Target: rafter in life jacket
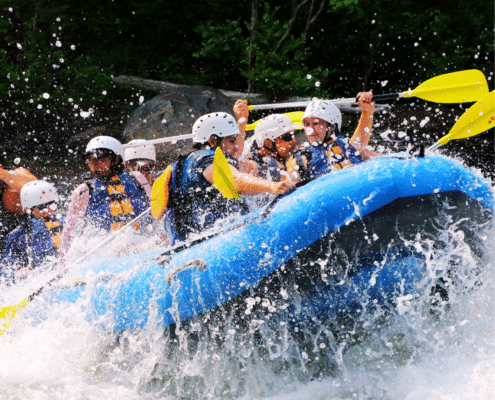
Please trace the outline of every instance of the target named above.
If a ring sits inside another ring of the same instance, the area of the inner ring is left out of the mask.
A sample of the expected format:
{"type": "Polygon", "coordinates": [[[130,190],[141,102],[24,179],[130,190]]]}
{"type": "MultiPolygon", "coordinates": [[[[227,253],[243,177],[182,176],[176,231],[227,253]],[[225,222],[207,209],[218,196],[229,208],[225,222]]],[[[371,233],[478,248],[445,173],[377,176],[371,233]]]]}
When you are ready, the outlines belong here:
{"type": "MultiPolygon", "coordinates": [[[[110,210],[112,217],[111,231],[115,231],[122,228],[127,223],[136,217],[133,207],[118,176],[114,176],[107,185],[107,189],[110,197],[110,210]]],[[[139,229],[141,223],[137,222],[135,228],[139,229]]]]}
{"type": "Polygon", "coordinates": [[[335,140],[330,140],[332,141],[327,142],[325,152],[329,160],[330,165],[335,169],[339,170],[349,166],[353,164],[351,160],[347,158],[342,148],[341,147],[342,143],[338,144],[335,140]]]}

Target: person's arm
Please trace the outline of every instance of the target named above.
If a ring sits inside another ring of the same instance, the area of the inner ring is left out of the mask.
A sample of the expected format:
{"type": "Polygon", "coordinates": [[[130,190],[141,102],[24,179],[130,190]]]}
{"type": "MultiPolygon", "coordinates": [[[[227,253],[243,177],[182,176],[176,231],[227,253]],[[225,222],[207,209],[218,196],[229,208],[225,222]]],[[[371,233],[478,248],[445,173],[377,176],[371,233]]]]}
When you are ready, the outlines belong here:
{"type": "MultiPolygon", "coordinates": [[[[291,181],[276,182],[256,177],[239,171],[233,166],[229,165],[232,172],[235,187],[240,194],[249,195],[264,193],[282,194],[294,187],[294,183],[291,181]]],[[[203,172],[205,179],[213,185],[213,164],[210,164],[203,172]]]]}
{"type": "Polygon", "coordinates": [[[248,107],[247,100],[242,100],[240,99],[236,101],[233,110],[237,120],[237,123],[240,134],[237,139],[237,146],[239,150],[232,156],[239,160],[242,155],[244,147],[245,137],[246,137],[245,133],[245,129],[247,125],[249,115],[249,111],[248,107]]]}
{"type": "Polygon", "coordinates": [[[373,96],[372,92],[359,92],[356,97],[359,99],[358,104],[362,111],[358,125],[354,133],[349,142],[350,144],[355,145],[368,146],[372,130],[373,115],[375,107],[375,103],[376,102],[372,101],[373,96]]]}
{"type": "Polygon", "coordinates": [[[365,146],[369,144],[372,129],[373,117],[376,102],[372,101],[373,95],[371,92],[361,92],[356,96],[359,100],[358,104],[362,111],[358,125],[354,133],[349,142],[359,153],[359,154],[364,160],[368,160],[373,157],[382,157],[382,154],[368,149],[365,146]]]}
{"type": "Polygon", "coordinates": [[[248,107],[247,100],[244,100],[238,99],[235,104],[233,108],[234,113],[236,117],[238,125],[238,128],[241,134],[245,135],[245,127],[246,127],[249,115],[249,111],[248,107]]]}
{"type": "Polygon", "coordinates": [[[82,230],[86,213],[90,198],[90,192],[87,184],[83,183],[72,192],[67,215],[64,222],[64,227],[61,236],[61,242],[58,252],[62,255],[66,254],[70,246],[70,244],[74,236],[82,230]]]}
{"type": "Polygon", "coordinates": [[[352,145],[359,154],[365,161],[368,160],[373,157],[383,157],[383,154],[380,153],[372,150],[370,150],[362,146],[355,144],[352,145]]]}

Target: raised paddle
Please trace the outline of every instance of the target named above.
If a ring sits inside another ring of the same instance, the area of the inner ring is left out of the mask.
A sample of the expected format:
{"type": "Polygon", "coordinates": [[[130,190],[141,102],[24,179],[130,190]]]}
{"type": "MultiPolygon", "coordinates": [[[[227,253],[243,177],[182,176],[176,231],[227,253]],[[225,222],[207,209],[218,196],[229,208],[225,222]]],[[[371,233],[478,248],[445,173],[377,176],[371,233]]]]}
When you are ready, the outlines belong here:
{"type": "Polygon", "coordinates": [[[168,142],[172,142],[180,140],[185,140],[194,138],[192,134],[187,134],[185,135],[180,135],[174,136],[155,139],[140,141],[136,143],[128,143],[123,145],[124,148],[137,147],[145,145],[156,144],[164,143],[168,142]]]}
{"type": "Polygon", "coordinates": [[[18,310],[23,308],[37,296],[43,292],[45,288],[52,286],[56,282],[63,278],[71,268],[80,262],[114,238],[120,233],[137,222],[151,211],[150,207],[120,229],[114,232],[106,239],[97,246],[85,254],[46,283],[34,292],[17,304],[10,306],[4,307],[0,309],[0,336],[2,336],[10,326],[12,323],[18,310]]]}
{"type": "MultiPolygon", "coordinates": [[[[478,70],[465,70],[441,75],[430,79],[421,84],[415,89],[402,92],[374,95],[372,100],[384,100],[400,98],[415,97],[432,102],[443,103],[459,103],[476,101],[488,94],[488,85],[484,74],[478,70]]],[[[257,110],[298,107],[305,107],[311,103],[311,101],[304,101],[300,102],[295,102],[255,105],[248,106],[250,110],[257,110]]],[[[346,98],[340,99],[327,100],[335,104],[344,104],[357,102],[358,98],[346,98]]]]}
{"type": "MultiPolygon", "coordinates": [[[[188,134],[184,135],[180,135],[149,140],[145,140],[134,143],[123,144],[124,148],[137,147],[145,145],[166,143],[175,141],[192,139],[193,138],[192,134],[188,134]]],[[[302,118],[303,112],[299,111],[285,113],[292,121],[296,125],[298,129],[302,129],[302,118]]],[[[247,131],[254,130],[256,125],[261,119],[251,124],[248,124],[245,129],[247,131]]]]}
{"type": "MultiPolygon", "coordinates": [[[[291,120],[296,126],[296,129],[303,129],[302,121],[303,117],[304,111],[294,111],[292,112],[284,113],[284,115],[288,116],[291,120]]],[[[248,131],[254,130],[256,126],[262,119],[256,121],[251,124],[246,125],[245,130],[248,131]]]]}
{"type": "Polygon", "coordinates": [[[495,91],[492,91],[465,111],[453,126],[449,133],[427,149],[428,150],[434,150],[454,139],[461,139],[471,137],[483,132],[491,128],[495,127],[495,91]]]}

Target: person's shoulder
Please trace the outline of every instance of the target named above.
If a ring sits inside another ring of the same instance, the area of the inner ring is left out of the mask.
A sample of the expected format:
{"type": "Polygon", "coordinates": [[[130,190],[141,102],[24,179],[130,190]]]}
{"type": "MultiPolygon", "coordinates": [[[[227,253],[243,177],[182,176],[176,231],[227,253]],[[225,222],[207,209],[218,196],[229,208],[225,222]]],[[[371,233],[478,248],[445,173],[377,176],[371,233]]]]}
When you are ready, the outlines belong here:
{"type": "Polygon", "coordinates": [[[204,149],[200,150],[197,150],[191,153],[187,159],[186,159],[185,163],[190,163],[195,164],[200,168],[205,168],[212,164],[214,160],[215,152],[214,150],[204,149]]]}
{"type": "Polygon", "coordinates": [[[26,226],[20,225],[13,230],[9,233],[7,237],[7,241],[11,241],[16,240],[20,237],[27,234],[26,226]]]}
{"type": "Polygon", "coordinates": [[[196,150],[189,154],[188,158],[194,158],[198,159],[206,157],[210,157],[215,155],[215,151],[210,149],[199,149],[201,150],[196,150]]]}

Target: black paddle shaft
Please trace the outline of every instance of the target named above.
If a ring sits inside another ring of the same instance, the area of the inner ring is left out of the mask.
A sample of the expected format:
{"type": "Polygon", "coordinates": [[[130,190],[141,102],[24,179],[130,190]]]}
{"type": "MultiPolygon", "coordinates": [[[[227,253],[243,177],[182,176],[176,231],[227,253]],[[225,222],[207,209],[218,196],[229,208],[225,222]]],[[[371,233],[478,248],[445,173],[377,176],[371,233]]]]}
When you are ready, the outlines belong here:
{"type": "MultiPolygon", "coordinates": [[[[390,94],[385,94],[373,95],[373,99],[371,100],[377,101],[384,100],[395,99],[400,98],[402,93],[388,93],[390,94]]],[[[356,102],[358,102],[360,98],[356,98],[356,102]]]]}

